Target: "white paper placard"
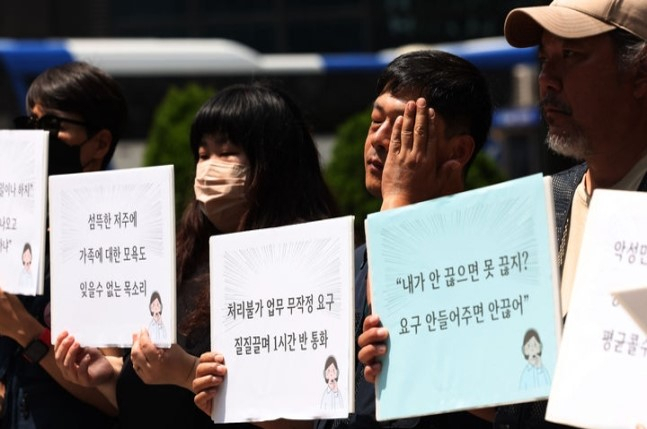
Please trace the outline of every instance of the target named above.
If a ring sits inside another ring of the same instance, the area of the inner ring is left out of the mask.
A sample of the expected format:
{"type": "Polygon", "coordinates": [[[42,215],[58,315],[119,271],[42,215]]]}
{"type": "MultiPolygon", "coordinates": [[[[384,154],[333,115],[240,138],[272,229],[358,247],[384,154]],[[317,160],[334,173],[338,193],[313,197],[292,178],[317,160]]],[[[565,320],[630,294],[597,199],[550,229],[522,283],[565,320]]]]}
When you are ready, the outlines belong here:
{"type": "Polygon", "coordinates": [[[345,217],[276,228],[265,229],[215,236],[210,239],[212,350],[224,353],[228,373],[214,402],[213,418],[215,422],[235,422],[273,420],[279,418],[304,420],[316,418],[342,418],[354,409],[354,382],[353,217],[345,217]]]}
{"type": "Polygon", "coordinates": [[[162,166],[101,172],[50,176],[50,210],[52,334],[53,340],[63,330],[69,331],[83,346],[112,346],[129,347],[132,343],[132,333],[137,332],[143,327],[148,329],[152,339],[158,346],[168,346],[176,340],[175,241],[173,166],[162,166]]]}
{"type": "Polygon", "coordinates": [[[580,427],[598,429],[634,429],[637,423],[647,422],[646,390],[647,378],[647,335],[615,299],[612,292],[620,287],[631,289],[644,286],[647,275],[647,193],[596,189],[590,204],[573,290],[546,415],[547,420],[580,427]]]}
{"type": "Polygon", "coordinates": [[[45,251],[47,163],[48,133],[43,131],[27,130],[14,131],[0,130],[0,145],[3,151],[0,161],[0,288],[11,293],[29,295],[43,293],[43,282],[45,251]]]}

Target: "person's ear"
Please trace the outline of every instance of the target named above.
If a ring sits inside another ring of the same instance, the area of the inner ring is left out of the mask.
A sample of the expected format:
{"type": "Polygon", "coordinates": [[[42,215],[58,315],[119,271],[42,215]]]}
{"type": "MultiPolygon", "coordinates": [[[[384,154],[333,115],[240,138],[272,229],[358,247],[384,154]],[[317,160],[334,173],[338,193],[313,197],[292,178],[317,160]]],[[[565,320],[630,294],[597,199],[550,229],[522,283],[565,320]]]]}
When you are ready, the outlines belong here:
{"type": "Polygon", "coordinates": [[[451,148],[448,159],[449,160],[457,161],[461,166],[461,171],[469,161],[474,153],[475,147],[474,138],[468,134],[460,134],[450,138],[450,144],[451,148]]]}
{"type": "Polygon", "coordinates": [[[437,169],[437,174],[439,186],[437,196],[442,196],[454,194],[463,191],[465,186],[464,175],[465,167],[475,150],[475,145],[473,137],[467,134],[459,134],[448,139],[447,143],[439,154],[437,169]]]}
{"type": "Polygon", "coordinates": [[[94,138],[97,142],[97,148],[93,158],[99,160],[103,160],[108,153],[111,147],[112,143],[112,134],[110,130],[107,129],[103,129],[95,134],[94,138]]]}

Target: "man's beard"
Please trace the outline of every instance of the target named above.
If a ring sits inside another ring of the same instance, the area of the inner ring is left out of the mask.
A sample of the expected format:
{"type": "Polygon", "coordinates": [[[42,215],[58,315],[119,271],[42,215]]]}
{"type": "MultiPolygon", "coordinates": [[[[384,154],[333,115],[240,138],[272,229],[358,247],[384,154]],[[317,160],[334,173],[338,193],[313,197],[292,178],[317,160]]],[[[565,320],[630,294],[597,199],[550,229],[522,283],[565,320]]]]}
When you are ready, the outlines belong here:
{"type": "MultiPolygon", "coordinates": [[[[572,125],[568,131],[562,131],[558,133],[550,131],[550,123],[549,126],[549,131],[546,139],[546,143],[551,150],[558,154],[575,159],[579,161],[584,160],[587,155],[591,152],[590,142],[579,127],[572,125]]],[[[572,110],[569,105],[561,101],[558,97],[549,92],[540,102],[540,107],[543,109],[550,107],[559,111],[565,115],[572,117],[572,110]]]]}
{"type": "Polygon", "coordinates": [[[583,161],[591,151],[588,139],[582,134],[580,130],[574,130],[574,133],[557,133],[549,132],[546,138],[546,143],[551,150],[560,155],[572,158],[578,161],[583,161]]]}

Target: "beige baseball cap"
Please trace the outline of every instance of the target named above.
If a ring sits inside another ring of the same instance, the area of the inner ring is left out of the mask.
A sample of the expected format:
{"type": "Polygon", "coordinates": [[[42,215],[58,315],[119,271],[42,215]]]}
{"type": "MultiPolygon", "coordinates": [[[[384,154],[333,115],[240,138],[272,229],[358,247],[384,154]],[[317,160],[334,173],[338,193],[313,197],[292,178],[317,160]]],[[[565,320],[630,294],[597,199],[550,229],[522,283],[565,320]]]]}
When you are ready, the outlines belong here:
{"type": "Polygon", "coordinates": [[[504,26],[504,34],[509,44],[516,47],[527,47],[539,44],[544,30],[563,38],[582,38],[598,35],[619,28],[623,29],[647,41],[647,0],[555,0],[549,5],[513,9],[507,16],[504,26]]]}

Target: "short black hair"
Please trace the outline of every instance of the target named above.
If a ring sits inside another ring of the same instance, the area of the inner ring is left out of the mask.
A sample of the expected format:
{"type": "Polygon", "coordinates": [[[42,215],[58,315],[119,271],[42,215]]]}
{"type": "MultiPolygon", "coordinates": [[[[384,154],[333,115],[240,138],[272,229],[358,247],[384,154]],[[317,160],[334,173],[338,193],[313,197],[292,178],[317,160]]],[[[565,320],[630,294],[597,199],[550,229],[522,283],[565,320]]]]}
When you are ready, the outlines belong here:
{"type": "Polygon", "coordinates": [[[468,61],[455,55],[443,51],[433,50],[420,50],[403,54],[392,61],[377,79],[377,96],[388,92],[395,96],[402,96],[413,99],[419,97],[424,97],[429,107],[434,108],[437,113],[442,116],[447,125],[447,137],[463,133],[471,134],[475,143],[475,151],[464,169],[465,173],[487,139],[492,119],[492,102],[489,87],[484,76],[477,67],[468,61]]]}
{"type": "Polygon", "coordinates": [[[75,61],[49,68],[36,77],[30,86],[26,98],[27,105],[30,111],[37,103],[46,108],[54,109],[79,115],[88,124],[87,129],[88,134],[93,134],[103,129],[108,129],[112,135],[112,141],[109,150],[103,160],[102,167],[106,167],[112,158],[118,141],[121,136],[127,120],[127,104],[124,96],[117,82],[103,70],[84,62],[75,61]]]}

